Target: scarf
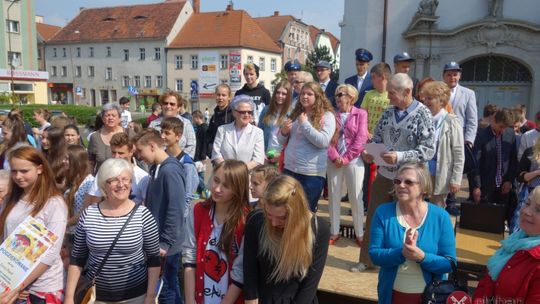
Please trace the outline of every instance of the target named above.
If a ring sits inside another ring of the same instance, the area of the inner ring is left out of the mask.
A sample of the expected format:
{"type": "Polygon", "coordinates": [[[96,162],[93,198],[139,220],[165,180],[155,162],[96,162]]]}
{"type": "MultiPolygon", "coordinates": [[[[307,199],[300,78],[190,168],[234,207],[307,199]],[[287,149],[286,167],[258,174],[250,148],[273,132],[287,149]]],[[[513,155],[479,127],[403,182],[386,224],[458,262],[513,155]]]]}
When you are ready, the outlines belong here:
{"type": "Polygon", "coordinates": [[[501,247],[495,253],[488,261],[487,266],[489,274],[494,282],[497,280],[498,276],[503,268],[510,259],[517,251],[530,249],[539,245],[540,245],[540,236],[535,236],[531,237],[527,236],[523,230],[519,230],[510,235],[507,239],[501,241],[501,247]]]}

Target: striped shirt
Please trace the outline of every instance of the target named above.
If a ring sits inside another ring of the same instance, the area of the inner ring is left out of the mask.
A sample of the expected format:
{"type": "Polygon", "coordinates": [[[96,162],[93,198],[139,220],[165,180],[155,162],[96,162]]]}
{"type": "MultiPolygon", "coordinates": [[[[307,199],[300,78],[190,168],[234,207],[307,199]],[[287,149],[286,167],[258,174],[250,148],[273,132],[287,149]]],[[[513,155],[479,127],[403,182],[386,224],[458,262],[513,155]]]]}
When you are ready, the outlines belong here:
{"type": "MultiPolygon", "coordinates": [[[[120,301],[143,295],[147,288],[147,267],[160,267],[159,250],[159,238],[157,225],[152,215],[146,207],[140,206],[123,232],[107,260],[100,274],[96,279],[97,295],[97,301],[120,301]]],[[[99,204],[90,206],[82,212],[81,216],[76,228],[74,244],[71,256],[71,264],[83,267],[87,266],[85,275],[89,278],[94,278],[96,271],[116,236],[128,218],[131,212],[125,215],[116,217],[102,215],[99,204]]]]}

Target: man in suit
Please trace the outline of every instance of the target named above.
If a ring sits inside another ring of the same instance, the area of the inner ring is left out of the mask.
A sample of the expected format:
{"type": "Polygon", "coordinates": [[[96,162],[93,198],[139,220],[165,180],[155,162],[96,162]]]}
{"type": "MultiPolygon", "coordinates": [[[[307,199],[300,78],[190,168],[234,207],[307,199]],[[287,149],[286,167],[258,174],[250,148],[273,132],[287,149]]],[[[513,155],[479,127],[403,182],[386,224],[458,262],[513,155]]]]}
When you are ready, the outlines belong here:
{"type": "Polygon", "coordinates": [[[337,89],[338,84],[331,79],[332,66],[329,62],[325,61],[319,61],[315,67],[317,77],[320,85],[322,89],[325,93],[327,97],[332,104],[335,110],[337,109],[337,105],[334,98],[336,87],[337,89]]]}
{"type": "Polygon", "coordinates": [[[514,123],[513,114],[509,109],[500,109],[495,114],[493,123],[488,127],[480,131],[474,144],[474,152],[478,165],[473,175],[473,198],[475,202],[485,202],[497,204],[504,204],[507,208],[507,221],[510,221],[514,212],[516,200],[512,198],[512,185],[517,173],[517,154],[516,137],[512,128],[514,123]]]}
{"type": "MultiPolygon", "coordinates": [[[[463,128],[464,134],[465,151],[472,151],[476,136],[478,125],[478,116],[475,92],[472,90],[459,85],[462,70],[457,62],[453,61],[445,64],[443,71],[443,80],[449,87],[451,91],[450,101],[453,111],[457,116],[463,128]]],[[[450,214],[457,215],[459,212],[456,207],[456,203],[455,196],[449,195],[447,202],[447,209],[450,214]]],[[[466,159],[464,171],[465,173],[470,172],[472,168],[467,164],[471,164],[475,163],[469,159],[471,157],[471,153],[465,153],[466,159]]],[[[473,184],[472,174],[467,174],[469,184],[473,184]]],[[[472,200],[472,189],[470,186],[469,199],[472,200]]]]}
{"type": "Polygon", "coordinates": [[[372,54],[368,50],[360,48],[355,51],[356,60],[356,64],[357,74],[347,78],[345,81],[346,84],[349,84],[357,88],[359,93],[357,101],[355,103],[356,107],[360,108],[362,102],[366,91],[373,89],[371,78],[370,74],[368,73],[369,63],[373,58],[372,54]]]}
{"type": "Polygon", "coordinates": [[[394,64],[394,73],[404,73],[409,75],[413,81],[413,97],[417,98],[416,97],[416,90],[418,82],[418,79],[410,75],[409,74],[411,67],[411,66],[415,61],[415,59],[410,56],[407,52],[403,52],[395,55],[393,60],[394,64]]]}

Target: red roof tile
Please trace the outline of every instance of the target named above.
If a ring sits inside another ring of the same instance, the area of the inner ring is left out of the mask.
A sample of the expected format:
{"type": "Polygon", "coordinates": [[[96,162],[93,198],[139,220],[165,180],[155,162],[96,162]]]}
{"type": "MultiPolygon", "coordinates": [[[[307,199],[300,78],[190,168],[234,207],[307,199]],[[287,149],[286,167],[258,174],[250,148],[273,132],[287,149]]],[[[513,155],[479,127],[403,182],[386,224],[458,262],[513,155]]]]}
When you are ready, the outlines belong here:
{"type": "Polygon", "coordinates": [[[48,42],[50,43],[79,42],[143,39],[164,39],[170,32],[173,26],[186,2],[187,1],[180,1],[176,2],[167,2],[143,5],[121,6],[84,9],[48,42]]]}
{"type": "Polygon", "coordinates": [[[192,15],[182,29],[168,47],[177,49],[192,48],[243,47],[277,53],[281,53],[281,49],[265,31],[263,31],[250,15],[245,10],[230,10],[230,11],[198,13],[192,15]]]}
{"type": "Polygon", "coordinates": [[[277,15],[279,16],[259,17],[254,19],[263,30],[275,41],[279,41],[284,30],[290,21],[296,20],[297,19],[290,15],[277,15]]]}
{"type": "Polygon", "coordinates": [[[39,35],[45,42],[55,35],[61,28],[60,26],[51,25],[42,23],[37,23],[36,21],[36,28],[39,35]]]}

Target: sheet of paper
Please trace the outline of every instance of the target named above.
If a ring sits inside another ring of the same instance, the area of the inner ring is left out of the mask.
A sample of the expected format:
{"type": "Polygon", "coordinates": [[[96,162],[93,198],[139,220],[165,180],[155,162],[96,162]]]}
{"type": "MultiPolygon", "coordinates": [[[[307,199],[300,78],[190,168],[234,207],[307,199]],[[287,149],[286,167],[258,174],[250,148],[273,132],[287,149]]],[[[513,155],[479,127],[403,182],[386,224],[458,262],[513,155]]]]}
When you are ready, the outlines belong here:
{"type": "Polygon", "coordinates": [[[374,143],[368,143],[364,145],[364,146],[368,154],[369,154],[374,157],[374,163],[380,166],[385,166],[389,167],[390,166],[394,166],[387,163],[382,159],[380,155],[384,153],[388,152],[384,144],[374,143]]]}

